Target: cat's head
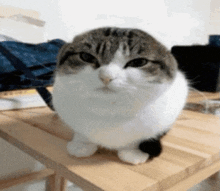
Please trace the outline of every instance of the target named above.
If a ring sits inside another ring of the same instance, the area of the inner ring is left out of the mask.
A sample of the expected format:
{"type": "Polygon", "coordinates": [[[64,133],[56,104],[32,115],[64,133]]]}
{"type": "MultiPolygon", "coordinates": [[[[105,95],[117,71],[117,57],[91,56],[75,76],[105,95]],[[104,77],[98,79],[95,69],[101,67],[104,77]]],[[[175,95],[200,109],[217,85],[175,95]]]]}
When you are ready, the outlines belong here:
{"type": "Polygon", "coordinates": [[[107,28],[99,28],[82,34],[75,37],[71,43],[68,43],[62,47],[58,56],[57,75],[64,76],[78,76],[82,74],[87,70],[86,74],[89,82],[94,83],[98,83],[96,87],[98,88],[104,87],[112,90],[129,89],[140,87],[151,86],[159,84],[168,83],[172,82],[175,77],[177,70],[177,62],[169,51],[160,43],[151,36],[145,32],[137,29],[117,28],[105,27],[107,28]],[[95,77],[97,82],[91,82],[95,77]],[[91,75],[91,79],[89,79],[88,75],[91,75]]]}

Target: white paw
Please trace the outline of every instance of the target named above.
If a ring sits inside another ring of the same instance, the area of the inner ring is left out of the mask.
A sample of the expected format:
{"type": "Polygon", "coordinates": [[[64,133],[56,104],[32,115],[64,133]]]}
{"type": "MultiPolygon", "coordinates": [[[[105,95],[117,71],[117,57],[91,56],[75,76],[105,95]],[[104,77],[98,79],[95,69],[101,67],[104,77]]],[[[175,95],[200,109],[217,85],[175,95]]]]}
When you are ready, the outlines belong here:
{"type": "Polygon", "coordinates": [[[122,161],[136,165],[138,164],[145,163],[149,157],[150,156],[146,153],[144,153],[136,149],[137,150],[124,150],[118,151],[118,156],[122,161]]]}
{"type": "Polygon", "coordinates": [[[73,142],[69,142],[67,145],[67,151],[68,151],[70,155],[72,155],[76,157],[87,157],[92,155],[96,152],[98,148],[97,145],[90,143],[73,142]]]}

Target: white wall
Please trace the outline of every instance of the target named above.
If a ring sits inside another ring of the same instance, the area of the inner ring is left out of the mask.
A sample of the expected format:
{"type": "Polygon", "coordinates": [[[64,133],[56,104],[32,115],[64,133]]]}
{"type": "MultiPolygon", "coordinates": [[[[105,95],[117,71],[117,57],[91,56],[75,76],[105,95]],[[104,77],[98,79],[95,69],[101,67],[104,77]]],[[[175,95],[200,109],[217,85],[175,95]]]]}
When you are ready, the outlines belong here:
{"type": "MultiPolygon", "coordinates": [[[[62,0],[58,2],[60,5],[59,14],[65,24],[64,27],[65,39],[71,39],[74,33],[78,33],[84,30],[105,25],[111,25],[125,27],[137,27],[149,32],[154,36],[158,38],[169,47],[175,44],[186,44],[201,43],[203,44],[207,42],[207,30],[206,25],[209,20],[210,4],[210,0],[153,0],[142,0],[128,1],[111,0],[107,3],[101,0],[85,1],[80,1],[75,4],[70,5],[68,0],[62,0]]],[[[53,29],[51,25],[50,29],[53,29]]]]}
{"type": "Polygon", "coordinates": [[[37,10],[41,13],[40,17],[47,22],[46,29],[45,39],[61,38],[68,41],[72,40],[73,36],[83,31],[97,27],[102,26],[138,27],[150,33],[159,39],[169,48],[176,44],[186,45],[191,44],[204,44],[208,43],[208,35],[211,33],[220,33],[219,28],[209,24],[211,18],[210,15],[211,14],[210,10],[219,12],[220,10],[212,7],[219,6],[219,0],[153,0],[143,0],[127,1],[113,0],[109,1],[97,0],[80,0],[82,1],[67,0],[0,0],[4,5],[12,5],[24,8],[37,10]]]}

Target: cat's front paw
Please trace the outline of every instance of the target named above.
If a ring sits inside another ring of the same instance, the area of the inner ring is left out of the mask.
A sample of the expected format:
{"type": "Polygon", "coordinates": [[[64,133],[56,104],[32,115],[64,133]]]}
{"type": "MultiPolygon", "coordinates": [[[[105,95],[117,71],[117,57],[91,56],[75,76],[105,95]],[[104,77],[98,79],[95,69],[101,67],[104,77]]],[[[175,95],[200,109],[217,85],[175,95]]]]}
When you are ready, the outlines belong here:
{"type": "Polygon", "coordinates": [[[135,149],[131,150],[127,149],[123,150],[118,151],[118,157],[123,161],[128,163],[133,164],[135,165],[144,163],[148,160],[149,156],[147,153],[144,153],[139,150],[135,149]]]}
{"type": "Polygon", "coordinates": [[[69,142],[67,145],[67,149],[70,155],[72,155],[76,157],[87,157],[92,155],[96,152],[98,148],[97,145],[93,144],[94,143],[90,143],[74,142],[69,142]]]}

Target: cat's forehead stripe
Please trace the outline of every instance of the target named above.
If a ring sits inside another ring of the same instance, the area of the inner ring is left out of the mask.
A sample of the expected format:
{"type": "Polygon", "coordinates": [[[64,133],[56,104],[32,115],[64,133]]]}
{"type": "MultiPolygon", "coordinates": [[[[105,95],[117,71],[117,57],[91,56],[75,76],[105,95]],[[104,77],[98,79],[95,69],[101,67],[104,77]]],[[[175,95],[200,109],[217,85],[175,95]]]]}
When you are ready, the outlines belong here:
{"type": "Polygon", "coordinates": [[[91,44],[86,42],[85,44],[84,42],[84,46],[85,46],[89,49],[93,48],[92,47],[92,45],[91,44]]]}
{"type": "Polygon", "coordinates": [[[101,47],[101,43],[98,43],[96,47],[96,54],[100,54],[99,53],[101,47]]]}
{"type": "Polygon", "coordinates": [[[104,34],[105,36],[109,36],[111,31],[111,28],[107,28],[104,32],[104,34]]]}
{"type": "Polygon", "coordinates": [[[101,48],[100,53],[103,57],[106,49],[106,43],[105,41],[102,45],[102,50],[101,48]]]}
{"type": "Polygon", "coordinates": [[[121,37],[125,36],[130,39],[134,37],[135,35],[135,33],[132,29],[128,29],[124,28],[126,29],[120,28],[106,28],[103,33],[105,37],[106,36],[109,37],[107,36],[117,37],[121,37]]]}
{"type": "Polygon", "coordinates": [[[118,48],[120,43],[124,42],[123,50],[127,52],[127,47],[131,53],[140,54],[144,52],[146,50],[141,46],[140,42],[140,38],[142,38],[143,34],[139,31],[134,29],[118,28],[114,28],[108,27],[110,28],[104,28],[95,30],[87,33],[88,36],[83,36],[85,37],[80,40],[84,41],[83,45],[85,49],[89,50],[93,49],[94,53],[101,56],[102,57],[105,55],[106,51],[111,50],[109,53],[114,54],[118,48]]]}

